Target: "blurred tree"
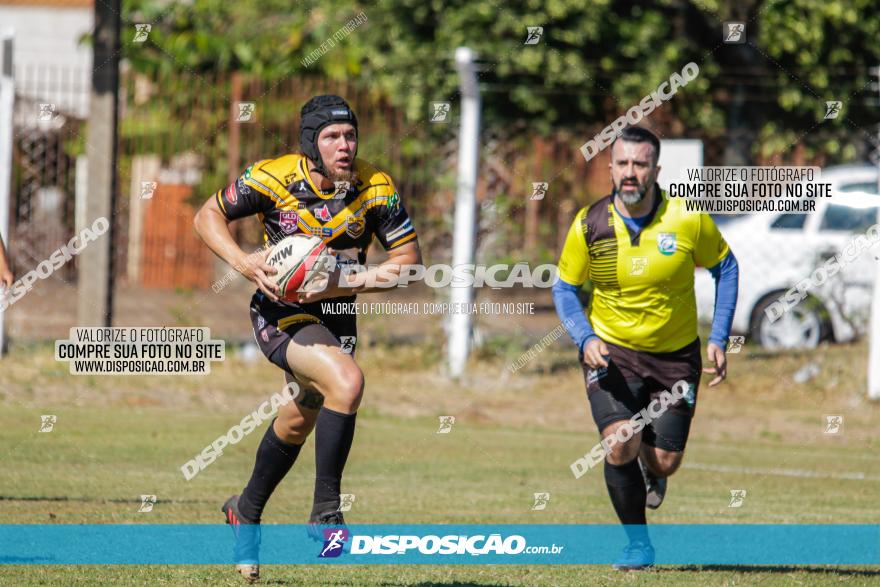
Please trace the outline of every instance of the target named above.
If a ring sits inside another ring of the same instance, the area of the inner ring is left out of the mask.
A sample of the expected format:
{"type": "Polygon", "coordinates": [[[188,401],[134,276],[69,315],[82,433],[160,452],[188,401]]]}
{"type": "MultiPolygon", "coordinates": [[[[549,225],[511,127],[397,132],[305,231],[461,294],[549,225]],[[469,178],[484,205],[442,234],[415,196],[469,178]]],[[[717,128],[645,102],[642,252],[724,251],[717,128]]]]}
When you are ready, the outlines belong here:
{"type": "Polygon", "coordinates": [[[662,107],[661,119],[671,134],[727,138],[726,163],[750,163],[756,156],[787,152],[797,141],[803,144],[807,158],[824,152],[831,161],[859,157],[870,138],[868,125],[878,120],[867,68],[880,63],[880,5],[874,0],[661,0],[654,2],[595,0],[537,0],[495,1],[387,0],[357,3],[343,0],[291,4],[281,0],[246,1],[198,0],[166,3],[155,0],[131,0],[126,3],[126,21],[154,23],[148,46],[125,46],[131,63],[140,71],[181,70],[195,72],[239,70],[270,79],[321,74],[338,79],[357,77],[365,88],[388,97],[413,119],[427,122],[430,101],[456,101],[457,79],[451,57],[456,46],[468,45],[480,54],[485,125],[503,126],[525,119],[528,130],[547,133],[562,126],[605,126],[691,60],[700,65],[701,75],[662,107]],[[308,66],[301,61],[362,11],[368,19],[308,66]],[[746,43],[722,44],[722,22],[746,22],[746,43]],[[842,100],[844,109],[837,120],[823,121],[826,100],[842,100]],[[527,27],[544,27],[538,43],[526,45],[527,27]]]}

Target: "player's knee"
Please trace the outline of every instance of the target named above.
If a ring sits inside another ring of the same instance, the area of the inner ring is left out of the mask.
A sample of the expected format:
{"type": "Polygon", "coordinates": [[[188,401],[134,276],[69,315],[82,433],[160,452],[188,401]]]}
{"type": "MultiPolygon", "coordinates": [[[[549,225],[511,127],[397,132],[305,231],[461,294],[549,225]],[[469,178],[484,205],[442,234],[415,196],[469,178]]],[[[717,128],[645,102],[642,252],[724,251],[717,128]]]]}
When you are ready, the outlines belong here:
{"type": "Polygon", "coordinates": [[[659,469],[655,472],[664,477],[668,477],[677,471],[680,466],[682,461],[683,453],[679,452],[663,452],[661,453],[655,453],[655,459],[654,468],[659,469]]]}
{"type": "Polygon", "coordinates": [[[628,430],[622,430],[618,428],[606,430],[601,443],[605,451],[608,462],[617,465],[624,464],[636,458],[638,455],[641,442],[641,434],[627,434],[628,430]]]}
{"type": "Polygon", "coordinates": [[[619,465],[627,463],[635,459],[638,455],[637,447],[635,448],[629,443],[625,443],[627,444],[615,446],[607,455],[607,460],[612,464],[619,465]]]}
{"type": "Polygon", "coordinates": [[[364,377],[362,372],[358,366],[352,363],[343,368],[339,369],[329,391],[337,400],[351,404],[354,408],[358,405],[362,396],[364,387],[364,377]]]}

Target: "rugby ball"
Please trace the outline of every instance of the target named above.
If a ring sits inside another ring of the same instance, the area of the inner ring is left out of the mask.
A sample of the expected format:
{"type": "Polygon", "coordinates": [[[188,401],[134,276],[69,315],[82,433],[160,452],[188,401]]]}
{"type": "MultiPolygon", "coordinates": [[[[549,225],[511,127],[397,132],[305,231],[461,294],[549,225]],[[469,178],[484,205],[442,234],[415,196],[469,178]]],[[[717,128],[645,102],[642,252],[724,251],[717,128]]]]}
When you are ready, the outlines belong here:
{"type": "Polygon", "coordinates": [[[331,267],[329,260],[332,259],[323,240],[313,235],[296,234],[283,239],[273,246],[267,260],[268,265],[277,269],[277,273],[270,276],[279,288],[278,297],[287,300],[296,300],[298,292],[303,291],[314,278],[326,275],[331,267]]]}

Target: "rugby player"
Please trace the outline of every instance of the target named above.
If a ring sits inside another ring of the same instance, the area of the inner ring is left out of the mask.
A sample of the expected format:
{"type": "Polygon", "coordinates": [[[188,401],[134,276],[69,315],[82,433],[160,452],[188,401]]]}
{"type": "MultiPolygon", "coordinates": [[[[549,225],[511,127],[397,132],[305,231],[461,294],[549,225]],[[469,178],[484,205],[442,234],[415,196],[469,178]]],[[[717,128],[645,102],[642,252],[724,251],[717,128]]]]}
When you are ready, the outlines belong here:
{"type": "MultiPolygon", "coordinates": [[[[258,555],[259,537],[258,526],[268,499],[295,462],[306,437],[315,429],[316,476],[310,524],[344,525],[339,507],[342,475],[353,440],[357,410],[364,392],[364,375],[354,359],[356,336],[356,314],[323,314],[320,301],[353,302],[355,294],[389,290],[376,285],[394,280],[402,266],[421,263],[421,255],[414,227],[389,176],[358,157],[358,120],[346,101],[337,96],[327,95],[312,97],[301,109],[300,153],[254,163],[239,179],[207,201],[195,217],[195,229],[211,250],[258,286],[249,306],[256,341],[267,359],[284,371],[287,382],[294,382],[301,388],[294,400],[281,407],[258,447],[253,473],[240,495],[231,496],[221,508],[237,537],[237,570],[251,582],[259,577],[258,555]],[[296,300],[281,299],[270,275],[276,271],[267,265],[268,249],[253,263],[236,243],[228,228],[230,221],[258,213],[269,244],[298,233],[317,235],[337,254],[341,264],[346,250],[364,266],[367,248],[375,235],[389,256],[380,266],[340,278],[340,266],[335,269],[324,291],[301,293],[296,300]],[[242,540],[244,530],[251,538],[242,540]]],[[[337,304],[350,310],[353,303],[337,304]]]]}
{"type": "Polygon", "coordinates": [[[660,140],[647,129],[632,127],[625,129],[611,146],[612,193],[578,212],[568,232],[559,263],[559,280],[553,287],[554,304],[578,350],[592,416],[603,439],[609,437],[680,379],[687,383],[687,391],[650,424],[623,443],[613,444],[604,461],[604,476],[611,502],[629,537],[629,543],[615,569],[634,570],[651,567],[655,557],[646,526],[646,507],[657,508],[663,502],[668,478],[680,466],[694,412],[701,371],[714,375],[708,386],[719,384],[727,376],[726,348],[737,299],[738,267],[735,258],[709,215],[686,213],[681,199],[668,199],[657,183],[660,140]],[[712,327],[706,351],[711,367],[702,369],[694,289],[695,266],[708,268],[716,280],[716,297],[712,327]],[[588,278],[594,287],[588,318],[576,293],[588,278]]]}

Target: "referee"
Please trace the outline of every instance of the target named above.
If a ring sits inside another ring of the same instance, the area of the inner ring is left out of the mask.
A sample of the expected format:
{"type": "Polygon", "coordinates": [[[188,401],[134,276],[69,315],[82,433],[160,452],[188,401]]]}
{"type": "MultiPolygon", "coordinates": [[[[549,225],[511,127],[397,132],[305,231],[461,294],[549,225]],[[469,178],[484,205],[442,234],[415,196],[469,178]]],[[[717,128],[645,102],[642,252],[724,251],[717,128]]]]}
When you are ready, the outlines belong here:
{"type": "Polygon", "coordinates": [[[681,199],[669,199],[656,183],[660,145],[658,137],[644,128],[631,127],[624,130],[611,146],[612,193],[578,212],[568,233],[559,263],[559,279],[552,292],[558,314],[578,349],[592,415],[603,440],[615,434],[631,418],[682,379],[687,384],[686,393],[639,432],[606,450],[604,476],[611,502],[630,542],[614,569],[639,570],[653,566],[655,556],[646,528],[646,507],[658,508],[666,492],[666,478],[680,467],[696,403],[701,371],[714,375],[708,386],[718,385],[726,376],[726,346],[736,305],[739,269],[734,256],[709,215],[686,212],[681,199]],[[712,367],[702,369],[694,289],[694,268],[707,267],[717,282],[714,317],[706,353],[712,367]],[[593,293],[588,317],[576,293],[586,280],[592,281],[593,293]]]}

